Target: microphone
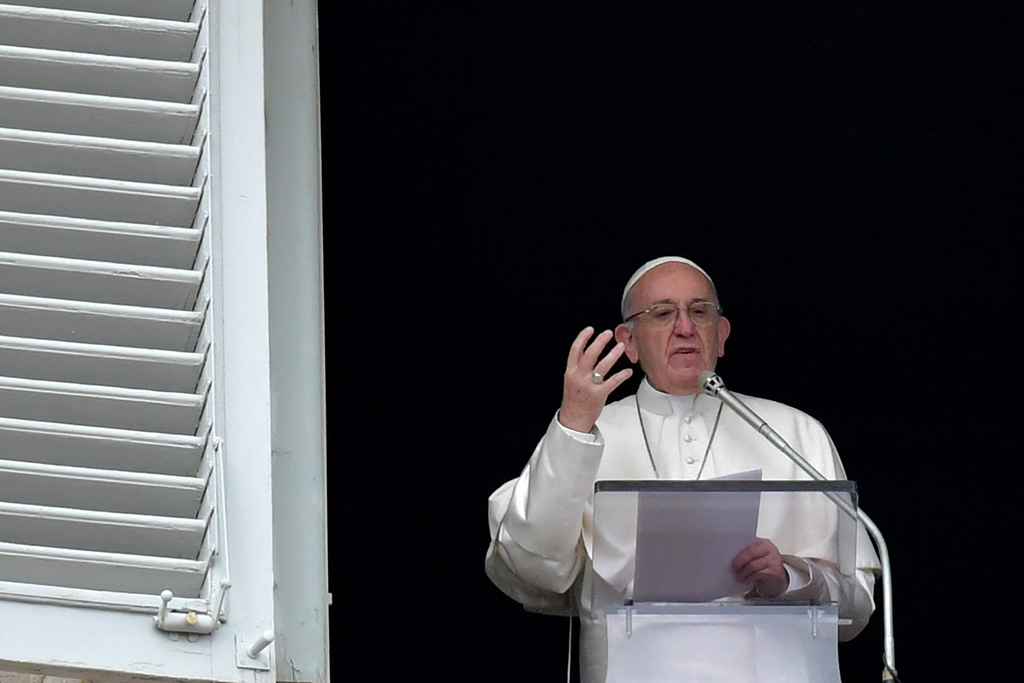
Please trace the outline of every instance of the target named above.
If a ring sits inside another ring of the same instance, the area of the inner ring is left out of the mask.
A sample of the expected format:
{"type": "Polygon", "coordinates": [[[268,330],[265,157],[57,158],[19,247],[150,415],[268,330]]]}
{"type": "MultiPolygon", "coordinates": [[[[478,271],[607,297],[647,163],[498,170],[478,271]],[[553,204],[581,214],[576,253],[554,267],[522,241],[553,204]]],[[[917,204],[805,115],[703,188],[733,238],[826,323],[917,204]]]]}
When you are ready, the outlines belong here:
{"type": "MultiPolygon", "coordinates": [[[[718,398],[770,441],[785,452],[788,444],[777,435],[767,423],[730,392],[726,387],[724,381],[719,375],[711,371],[703,371],[699,376],[699,380],[703,393],[718,398]]],[[[824,481],[825,477],[805,462],[801,467],[813,478],[824,481]]],[[[799,460],[804,460],[798,456],[799,460]]]]}
{"type": "MultiPolygon", "coordinates": [[[[813,479],[825,482],[825,477],[812,466],[760,417],[727,389],[721,377],[712,371],[705,371],[699,374],[699,381],[703,393],[719,399],[788,457],[813,479]]],[[[824,493],[847,514],[860,521],[875,543],[882,564],[884,651],[883,662],[885,666],[883,680],[891,679],[889,672],[895,672],[891,570],[887,546],[879,529],[862,509],[856,509],[846,500],[830,492],[824,493]]]]}

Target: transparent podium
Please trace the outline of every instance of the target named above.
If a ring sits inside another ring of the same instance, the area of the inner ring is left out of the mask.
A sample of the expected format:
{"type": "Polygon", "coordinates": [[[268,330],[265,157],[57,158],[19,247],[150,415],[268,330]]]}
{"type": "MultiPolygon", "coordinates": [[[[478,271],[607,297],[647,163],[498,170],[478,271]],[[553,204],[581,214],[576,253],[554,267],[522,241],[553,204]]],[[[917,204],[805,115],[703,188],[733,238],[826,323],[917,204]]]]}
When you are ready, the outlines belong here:
{"type": "Polygon", "coordinates": [[[592,605],[605,616],[607,629],[607,683],[650,683],[659,681],[838,683],[838,606],[829,600],[822,581],[809,581],[808,565],[798,558],[812,559],[815,566],[853,578],[857,562],[856,486],[850,481],[775,481],[723,480],[693,482],[659,481],[597,481],[594,500],[592,605]],[[751,597],[751,587],[735,581],[730,568],[733,557],[759,537],[773,540],[792,572],[791,593],[773,600],[751,597]]]}

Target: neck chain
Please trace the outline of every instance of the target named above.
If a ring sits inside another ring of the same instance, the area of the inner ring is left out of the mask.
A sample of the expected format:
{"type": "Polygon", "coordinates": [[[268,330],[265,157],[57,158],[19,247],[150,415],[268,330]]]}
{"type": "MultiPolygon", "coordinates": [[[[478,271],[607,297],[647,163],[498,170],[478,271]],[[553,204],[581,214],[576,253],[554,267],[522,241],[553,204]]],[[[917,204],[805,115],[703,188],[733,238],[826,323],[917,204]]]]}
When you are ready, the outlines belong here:
{"type": "MultiPolygon", "coordinates": [[[[638,419],[649,459],[656,478],[661,479],[660,474],[656,465],[646,431],[639,404],[638,395],[634,396],[637,412],[638,419]]],[[[695,480],[700,480],[704,468],[710,451],[711,445],[715,436],[721,415],[724,407],[724,403],[720,403],[716,416],[711,434],[702,460],[701,465],[695,480]]]]}

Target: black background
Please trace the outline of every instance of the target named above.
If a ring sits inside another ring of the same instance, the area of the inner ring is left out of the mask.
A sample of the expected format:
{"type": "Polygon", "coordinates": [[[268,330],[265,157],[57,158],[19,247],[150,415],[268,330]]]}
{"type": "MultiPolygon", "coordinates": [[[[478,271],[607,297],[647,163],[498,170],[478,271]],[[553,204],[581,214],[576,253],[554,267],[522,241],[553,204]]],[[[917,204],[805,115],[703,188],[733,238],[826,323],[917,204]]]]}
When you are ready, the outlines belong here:
{"type": "MultiPolygon", "coordinates": [[[[582,2],[377,2],[320,3],[325,272],[327,288],[333,674],[375,681],[411,666],[417,677],[491,681],[564,680],[565,620],[528,614],[490,585],[483,572],[487,495],[521,469],[558,405],[565,354],[579,328],[615,326],[622,285],[640,263],[668,253],[691,257],[713,275],[733,331],[718,369],[732,389],[801,407],[825,423],[861,493],[861,504],[887,535],[894,568],[897,661],[903,682],[951,679],[956,672],[986,674],[1009,653],[1012,606],[1020,581],[1016,477],[1019,441],[1010,431],[1019,376],[1010,338],[1017,337],[1021,110],[1011,96],[1020,81],[1010,14],[972,4],[961,7],[812,3],[805,7],[582,2]]],[[[865,633],[839,649],[845,681],[878,680],[882,647],[880,611],[865,633]]]]}

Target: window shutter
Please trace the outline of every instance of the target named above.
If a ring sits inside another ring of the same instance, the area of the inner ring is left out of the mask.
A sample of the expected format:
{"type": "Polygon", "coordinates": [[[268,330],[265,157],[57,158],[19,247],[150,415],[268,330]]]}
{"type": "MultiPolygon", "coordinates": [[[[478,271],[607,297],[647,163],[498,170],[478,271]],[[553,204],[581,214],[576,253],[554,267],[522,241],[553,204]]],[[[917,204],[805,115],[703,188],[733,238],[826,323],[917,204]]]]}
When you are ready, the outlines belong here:
{"type": "Polygon", "coordinates": [[[210,441],[211,423],[203,411],[210,384],[205,368],[210,340],[200,290],[210,261],[199,248],[208,225],[197,217],[205,177],[198,164],[206,143],[197,126],[203,104],[198,85],[201,62],[194,58],[200,24],[192,19],[191,2],[152,4],[153,16],[106,14],[133,3],[56,1],[0,5],[0,407],[0,594],[38,598],[39,587],[86,589],[77,599],[109,605],[108,592],[127,593],[115,602],[134,605],[168,588],[182,598],[201,598],[217,535],[208,532],[215,513],[208,484],[215,467],[210,441]]]}
{"type": "Polygon", "coordinates": [[[0,0],[0,669],[114,679],[140,676],[179,680],[274,681],[274,644],[256,652],[260,635],[275,632],[270,511],[270,387],[262,90],[263,30],[261,6],[228,0],[208,6],[206,0],[0,0]],[[235,86],[251,56],[255,83],[235,86]],[[251,144],[253,157],[239,161],[238,146],[251,144]]]}

